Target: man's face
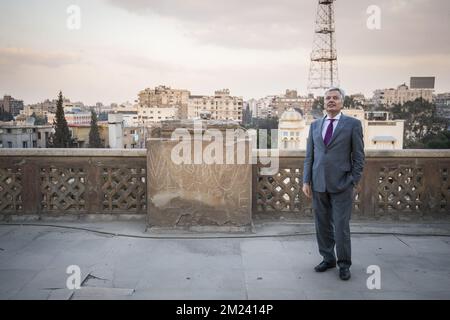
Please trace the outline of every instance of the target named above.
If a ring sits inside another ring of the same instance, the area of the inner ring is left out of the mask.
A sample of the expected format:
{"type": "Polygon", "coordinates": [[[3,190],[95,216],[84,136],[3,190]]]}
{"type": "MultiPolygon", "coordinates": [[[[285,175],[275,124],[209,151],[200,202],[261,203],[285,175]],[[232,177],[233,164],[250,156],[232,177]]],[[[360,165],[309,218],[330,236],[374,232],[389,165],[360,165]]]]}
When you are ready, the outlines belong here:
{"type": "Polygon", "coordinates": [[[327,112],[330,112],[335,114],[339,113],[343,106],[343,102],[340,95],[339,91],[329,91],[325,97],[325,108],[327,112]]]}

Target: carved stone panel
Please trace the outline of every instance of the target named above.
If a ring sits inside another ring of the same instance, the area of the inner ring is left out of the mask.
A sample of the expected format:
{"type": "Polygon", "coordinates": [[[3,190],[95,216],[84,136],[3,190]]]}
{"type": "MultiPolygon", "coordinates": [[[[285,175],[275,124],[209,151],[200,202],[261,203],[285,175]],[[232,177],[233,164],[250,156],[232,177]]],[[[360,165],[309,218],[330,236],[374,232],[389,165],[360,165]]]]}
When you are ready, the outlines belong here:
{"type": "Polygon", "coordinates": [[[251,225],[252,177],[252,170],[251,163],[239,164],[220,164],[216,163],[210,164],[203,163],[195,164],[184,163],[180,164],[174,163],[171,157],[171,151],[178,142],[171,140],[150,140],[148,147],[147,163],[148,191],[148,205],[149,225],[153,227],[181,227],[204,226],[227,227],[243,227],[251,225]]]}

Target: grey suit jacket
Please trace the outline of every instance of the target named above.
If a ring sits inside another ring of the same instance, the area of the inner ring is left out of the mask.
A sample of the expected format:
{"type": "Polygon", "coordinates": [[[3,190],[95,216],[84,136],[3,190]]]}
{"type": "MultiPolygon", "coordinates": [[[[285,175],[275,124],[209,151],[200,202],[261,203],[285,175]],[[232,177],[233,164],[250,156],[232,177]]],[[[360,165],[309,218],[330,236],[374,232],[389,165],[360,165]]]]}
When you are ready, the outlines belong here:
{"type": "Polygon", "coordinates": [[[325,146],[322,136],[322,128],[325,118],[319,119],[313,122],[310,127],[304,164],[303,182],[311,184],[313,190],[317,192],[324,192],[337,193],[345,190],[352,185],[355,186],[361,178],[365,160],[363,136],[361,123],[358,119],[342,114],[331,139],[327,147],[325,146]]]}

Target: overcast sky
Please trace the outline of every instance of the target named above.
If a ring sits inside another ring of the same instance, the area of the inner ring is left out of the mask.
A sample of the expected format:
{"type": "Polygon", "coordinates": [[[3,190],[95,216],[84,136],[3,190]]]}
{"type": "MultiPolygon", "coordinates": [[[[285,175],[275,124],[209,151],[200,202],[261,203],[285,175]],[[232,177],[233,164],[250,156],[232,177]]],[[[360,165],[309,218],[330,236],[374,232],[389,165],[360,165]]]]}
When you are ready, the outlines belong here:
{"type": "MultiPolygon", "coordinates": [[[[69,0],[1,0],[0,5],[0,95],[10,94],[26,103],[33,103],[56,97],[59,89],[73,101],[82,101],[88,104],[134,101],[139,90],[161,84],[190,90],[192,94],[212,94],[216,89],[229,88],[232,94],[242,96],[246,99],[281,93],[288,89],[297,89],[300,94],[306,94],[310,55],[318,0],[69,0]],[[77,5],[81,10],[81,28],[73,31],[67,28],[69,5],[77,5]]],[[[436,92],[450,91],[450,0],[337,0],[335,4],[336,32],[340,85],[349,93],[361,92],[370,96],[375,89],[396,86],[404,82],[409,83],[410,76],[436,76],[436,92]],[[377,5],[381,10],[381,30],[369,30],[365,24],[369,16],[366,12],[369,5],[377,5]]]]}

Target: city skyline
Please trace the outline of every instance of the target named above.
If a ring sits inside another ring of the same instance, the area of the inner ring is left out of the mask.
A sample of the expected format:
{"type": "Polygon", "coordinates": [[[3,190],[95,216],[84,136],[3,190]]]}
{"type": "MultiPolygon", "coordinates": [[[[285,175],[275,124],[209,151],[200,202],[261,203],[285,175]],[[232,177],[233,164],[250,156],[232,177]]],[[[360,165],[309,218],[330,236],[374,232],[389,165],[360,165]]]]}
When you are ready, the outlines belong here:
{"type": "MultiPolygon", "coordinates": [[[[299,94],[306,94],[309,63],[317,1],[229,1],[225,4],[217,1],[138,1],[97,0],[93,1],[20,1],[1,2],[0,7],[4,14],[0,24],[0,94],[9,94],[29,104],[55,98],[59,89],[72,100],[92,105],[100,101],[106,104],[137,100],[138,90],[163,84],[174,88],[187,89],[193,94],[210,94],[220,88],[229,88],[234,96],[243,96],[245,100],[283,93],[287,88],[298,90],[299,94]],[[81,29],[69,30],[66,25],[69,14],[66,9],[74,4],[81,9],[81,29]]],[[[450,46],[444,34],[450,29],[450,5],[447,1],[403,0],[360,1],[356,2],[341,0],[336,2],[336,30],[340,85],[350,93],[360,92],[371,97],[375,89],[394,87],[409,80],[410,76],[436,76],[436,92],[450,91],[450,46]],[[369,30],[365,24],[369,16],[366,11],[369,5],[377,5],[381,11],[381,30],[369,30]]]]}

